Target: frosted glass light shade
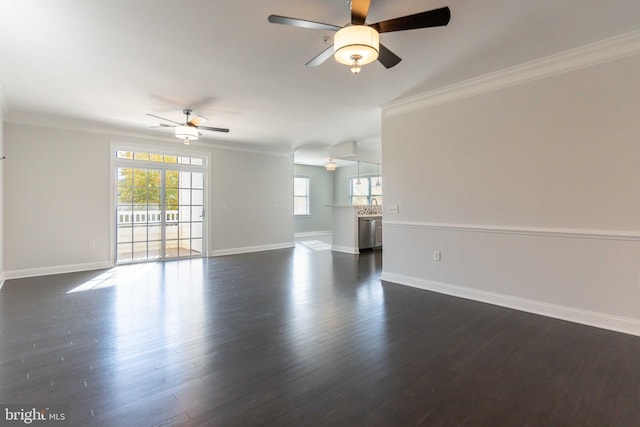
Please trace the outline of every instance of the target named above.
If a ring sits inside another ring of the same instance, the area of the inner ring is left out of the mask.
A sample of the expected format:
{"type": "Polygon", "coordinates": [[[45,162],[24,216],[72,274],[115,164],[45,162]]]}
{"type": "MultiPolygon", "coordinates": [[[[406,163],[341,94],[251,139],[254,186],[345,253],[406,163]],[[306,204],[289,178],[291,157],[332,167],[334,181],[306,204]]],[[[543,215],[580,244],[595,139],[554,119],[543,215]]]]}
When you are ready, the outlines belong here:
{"type": "Polygon", "coordinates": [[[175,137],[185,140],[198,140],[198,131],[196,127],[190,126],[183,125],[175,127],[175,137]]]}
{"type": "Polygon", "coordinates": [[[337,165],[334,161],[330,159],[327,163],[324,164],[325,169],[328,171],[335,171],[337,167],[337,165]]]}
{"type": "Polygon", "coordinates": [[[351,66],[354,61],[354,56],[359,56],[358,61],[360,65],[365,65],[374,61],[378,58],[379,50],[379,33],[371,27],[363,25],[352,25],[341,29],[334,35],[334,58],[340,63],[351,66]]]}

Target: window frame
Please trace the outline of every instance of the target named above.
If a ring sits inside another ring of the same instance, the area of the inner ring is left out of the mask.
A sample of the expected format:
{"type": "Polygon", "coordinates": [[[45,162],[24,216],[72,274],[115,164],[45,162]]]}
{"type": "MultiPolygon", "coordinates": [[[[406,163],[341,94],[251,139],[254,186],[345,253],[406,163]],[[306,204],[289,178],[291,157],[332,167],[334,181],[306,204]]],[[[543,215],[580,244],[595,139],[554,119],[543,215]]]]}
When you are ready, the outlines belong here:
{"type": "Polygon", "coordinates": [[[348,183],[349,187],[349,201],[352,206],[364,206],[362,205],[354,205],[354,198],[359,198],[366,197],[367,201],[367,205],[371,205],[372,199],[379,200],[378,205],[382,205],[382,200],[383,194],[373,194],[372,189],[376,186],[375,184],[379,178],[382,185],[382,175],[370,175],[362,176],[362,174],[359,178],[362,183],[362,181],[367,180],[368,182],[368,194],[364,195],[354,195],[353,189],[354,183],[358,178],[357,176],[349,177],[348,183]]]}
{"type": "MultiPolygon", "coordinates": [[[[127,142],[114,140],[109,143],[110,173],[112,177],[109,184],[110,196],[110,210],[109,243],[110,249],[109,260],[110,266],[125,265],[117,261],[117,231],[113,224],[118,221],[117,202],[117,185],[115,179],[118,167],[138,167],[154,169],[168,168],[194,172],[203,172],[203,181],[205,186],[209,184],[210,166],[210,154],[192,147],[185,148],[181,145],[177,147],[165,147],[161,144],[142,142],[127,142]],[[175,161],[168,161],[150,160],[137,160],[118,156],[118,152],[134,152],[160,154],[169,157],[176,157],[175,161]],[[189,163],[184,162],[188,157],[189,163]]],[[[202,256],[208,256],[208,248],[210,243],[208,235],[208,221],[205,216],[203,223],[203,239],[202,256]]],[[[206,186],[203,195],[203,207],[205,214],[209,211],[208,190],[206,186]]]]}
{"type": "Polygon", "coordinates": [[[293,196],[293,211],[294,217],[307,217],[311,216],[310,195],[310,177],[306,175],[294,175],[293,196]],[[306,201],[306,213],[296,213],[296,199],[300,198],[304,198],[306,201]],[[306,181],[305,190],[305,194],[296,194],[296,179],[303,179],[306,181]]]}

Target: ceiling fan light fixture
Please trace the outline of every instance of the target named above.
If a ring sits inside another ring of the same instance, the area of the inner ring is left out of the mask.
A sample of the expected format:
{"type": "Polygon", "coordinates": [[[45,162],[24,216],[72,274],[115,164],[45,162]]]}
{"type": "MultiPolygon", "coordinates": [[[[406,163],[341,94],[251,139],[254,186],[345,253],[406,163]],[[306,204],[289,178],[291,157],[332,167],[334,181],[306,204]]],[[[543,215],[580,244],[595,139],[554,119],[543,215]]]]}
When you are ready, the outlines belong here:
{"type": "Polygon", "coordinates": [[[360,72],[362,67],[361,66],[360,59],[361,59],[360,55],[355,55],[351,57],[353,61],[351,65],[351,70],[354,75],[356,75],[360,72]]]}
{"type": "Polygon", "coordinates": [[[351,25],[341,29],[334,35],[334,57],[336,61],[345,65],[352,67],[352,71],[356,74],[360,71],[361,67],[377,60],[379,53],[379,33],[374,29],[365,25],[351,25]]]}
{"type": "Polygon", "coordinates": [[[198,138],[198,131],[196,127],[185,125],[180,125],[175,128],[175,135],[176,137],[185,141],[185,145],[189,143],[186,141],[197,140],[198,138]]]}

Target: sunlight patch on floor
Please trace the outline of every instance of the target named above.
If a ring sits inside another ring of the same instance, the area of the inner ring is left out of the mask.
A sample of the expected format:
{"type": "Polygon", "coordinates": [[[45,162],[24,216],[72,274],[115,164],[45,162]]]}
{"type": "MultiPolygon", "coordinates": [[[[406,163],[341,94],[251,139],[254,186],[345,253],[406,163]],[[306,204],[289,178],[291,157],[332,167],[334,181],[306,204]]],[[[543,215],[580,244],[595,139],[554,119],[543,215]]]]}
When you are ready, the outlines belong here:
{"type": "Polygon", "coordinates": [[[331,245],[327,243],[320,240],[300,240],[296,242],[296,248],[303,249],[309,251],[331,251],[331,245]]]}
{"type": "Polygon", "coordinates": [[[73,293],[101,289],[111,287],[128,282],[143,274],[153,268],[155,268],[156,262],[148,262],[139,264],[120,266],[114,267],[79,285],[67,292],[68,294],[73,293]]]}

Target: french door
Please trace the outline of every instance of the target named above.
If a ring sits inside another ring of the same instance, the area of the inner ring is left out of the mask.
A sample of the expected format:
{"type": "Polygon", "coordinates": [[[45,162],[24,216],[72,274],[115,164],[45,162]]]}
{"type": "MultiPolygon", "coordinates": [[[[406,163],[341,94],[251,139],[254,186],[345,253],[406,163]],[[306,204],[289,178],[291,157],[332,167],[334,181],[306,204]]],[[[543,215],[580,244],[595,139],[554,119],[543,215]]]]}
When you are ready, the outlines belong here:
{"type": "Polygon", "coordinates": [[[126,164],[116,166],[117,200],[116,237],[116,261],[120,263],[203,256],[204,252],[205,217],[204,188],[204,171],[192,170],[164,164],[142,167],[126,164]]]}

